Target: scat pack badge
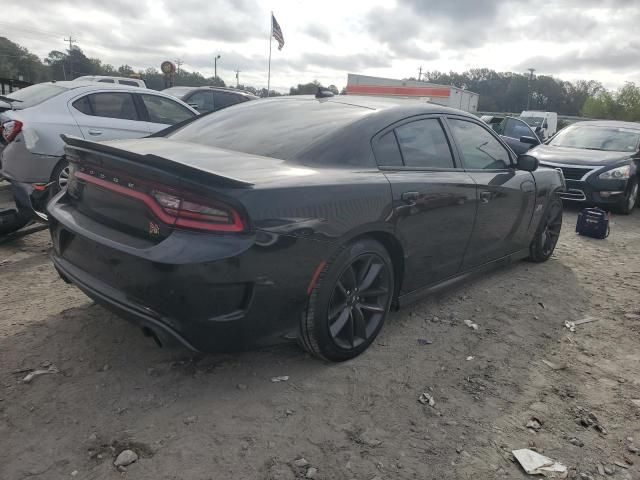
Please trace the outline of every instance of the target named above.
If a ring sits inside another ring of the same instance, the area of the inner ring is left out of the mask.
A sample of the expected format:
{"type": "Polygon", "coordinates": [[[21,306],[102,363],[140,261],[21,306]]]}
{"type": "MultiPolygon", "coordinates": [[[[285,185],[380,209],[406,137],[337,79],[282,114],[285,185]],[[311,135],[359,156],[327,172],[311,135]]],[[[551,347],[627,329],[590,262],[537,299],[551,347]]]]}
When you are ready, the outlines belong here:
{"type": "Polygon", "coordinates": [[[160,229],[159,225],[151,221],[149,221],[148,226],[148,231],[150,235],[159,235],[160,233],[160,229]]]}

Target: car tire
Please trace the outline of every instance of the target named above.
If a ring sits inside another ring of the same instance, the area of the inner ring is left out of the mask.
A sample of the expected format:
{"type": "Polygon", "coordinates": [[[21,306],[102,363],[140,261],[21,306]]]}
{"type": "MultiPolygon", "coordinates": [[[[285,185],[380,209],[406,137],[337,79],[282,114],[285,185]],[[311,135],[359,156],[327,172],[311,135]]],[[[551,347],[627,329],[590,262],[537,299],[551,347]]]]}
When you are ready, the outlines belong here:
{"type": "Polygon", "coordinates": [[[68,161],[63,157],[56,165],[52,173],[50,180],[51,184],[49,188],[49,198],[51,198],[57,194],[61,189],[66,187],[68,181],[69,175],[69,165],[68,161]]]}
{"type": "Polygon", "coordinates": [[[0,212],[0,235],[4,235],[12,233],[20,229],[28,224],[30,220],[29,216],[25,214],[18,209],[11,209],[0,212]]]}
{"type": "Polygon", "coordinates": [[[350,243],[337,254],[334,259],[325,265],[310,295],[306,312],[302,317],[299,340],[303,347],[312,354],[327,361],[338,362],[354,358],[368,348],[381,330],[390,308],[394,291],[394,274],[392,261],[386,249],[374,239],[364,238],[350,243]]]}
{"type": "Polygon", "coordinates": [[[629,180],[626,193],[623,200],[618,207],[617,211],[622,214],[627,215],[631,214],[637,204],[638,200],[638,196],[639,188],[638,179],[634,177],[629,180]]]}
{"type": "Polygon", "coordinates": [[[563,208],[561,199],[556,194],[550,201],[537,229],[529,248],[530,255],[527,260],[538,263],[543,262],[549,259],[553,253],[560,234],[562,224],[563,208]]]}

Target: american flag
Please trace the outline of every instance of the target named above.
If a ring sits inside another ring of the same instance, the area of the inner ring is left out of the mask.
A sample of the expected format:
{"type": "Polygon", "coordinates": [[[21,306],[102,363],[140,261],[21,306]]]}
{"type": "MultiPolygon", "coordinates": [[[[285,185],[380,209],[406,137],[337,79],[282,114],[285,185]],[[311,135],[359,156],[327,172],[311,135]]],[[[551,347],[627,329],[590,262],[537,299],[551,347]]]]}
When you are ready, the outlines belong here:
{"type": "Polygon", "coordinates": [[[278,49],[281,50],[285,43],[281,28],[274,16],[272,13],[272,33],[273,37],[277,40],[278,44],[278,49]]]}

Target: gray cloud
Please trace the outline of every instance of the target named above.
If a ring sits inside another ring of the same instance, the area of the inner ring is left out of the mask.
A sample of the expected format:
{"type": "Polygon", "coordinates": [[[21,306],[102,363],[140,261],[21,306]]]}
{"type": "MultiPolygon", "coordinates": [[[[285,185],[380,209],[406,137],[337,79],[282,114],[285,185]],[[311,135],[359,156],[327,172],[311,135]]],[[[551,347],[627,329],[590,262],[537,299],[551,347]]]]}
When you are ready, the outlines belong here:
{"type": "Polygon", "coordinates": [[[580,50],[573,50],[556,57],[550,57],[539,55],[531,57],[515,66],[515,71],[523,71],[530,67],[534,67],[541,71],[553,73],[572,72],[589,72],[595,69],[614,70],[621,73],[637,70],[637,60],[640,56],[640,42],[637,41],[616,46],[602,45],[596,48],[580,50]]]}
{"type": "Polygon", "coordinates": [[[325,43],[331,43],[331,34],[328,28],[318,24],[308,24],[303,30],[307,35],[315,39],[325,43]]]}

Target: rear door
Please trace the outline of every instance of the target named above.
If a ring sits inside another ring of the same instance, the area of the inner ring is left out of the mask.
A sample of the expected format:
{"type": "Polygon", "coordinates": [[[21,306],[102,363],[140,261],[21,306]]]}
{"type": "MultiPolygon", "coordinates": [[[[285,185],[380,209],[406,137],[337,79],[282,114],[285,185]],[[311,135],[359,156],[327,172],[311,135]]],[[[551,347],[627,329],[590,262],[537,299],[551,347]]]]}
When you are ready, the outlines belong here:
{"type": "Polygon", "coordinates": [[[188,119],[194,117],[196,114],[179,103],[163,96],[143,93],[138,95],[141,101],[140,106],[145,111],[144,115],[148,118],[148,129],[153,133],[188,119]]]}
{"type": "Polygon", "coordinates": [[[457,117],[449,116],[447,121],[465,169],[478,186],[477,215],[471,239],[463,265],[463,269],[471,268],[488,262],[527,247],[529,237],[528,230],[535,203],[535,185],[533,175],[529,172],[518,170],[514,167],[514,159],[509,151],[486,126],[467,117],[457,117]]]}
{"type": "Polygon", "coordinates": [[[393,208],[392,217],[395,221],[397,233],[403,244],[407,257],[402,293],[408,293],[453,275],[459,270],[473,227],[475,212],[476,186],[471,177],[457,165],[455,154],[443,127],[442,121],[437,115],[409,119],[394,125],[376,136],[373,143],[376,160],[390,182],[393,196],[393,208]]]}
{"type": "Polygon", "coordinates": [[[85,139],[96,141],[101,141],[117,139],[138,138],[147,136],[150,132],[148,124],[137,107],[132,93],[111,91],[93,93],[74,98],[70,103],[69,108],[85,139]]]}

